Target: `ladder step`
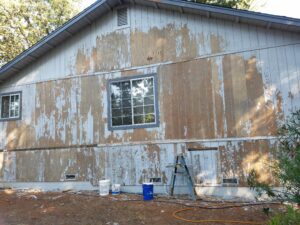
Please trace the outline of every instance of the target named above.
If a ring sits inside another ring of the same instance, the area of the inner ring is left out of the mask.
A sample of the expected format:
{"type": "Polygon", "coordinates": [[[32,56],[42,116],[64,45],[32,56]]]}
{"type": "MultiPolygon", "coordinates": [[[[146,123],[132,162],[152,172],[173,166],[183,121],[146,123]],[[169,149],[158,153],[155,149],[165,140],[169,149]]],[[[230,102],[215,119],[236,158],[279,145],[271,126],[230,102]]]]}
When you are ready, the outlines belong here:
{"type": "Polygon", "coordinates": [[[177,172],[173,174],[177,175],[184,175],[188,173],[185,172],[177,172]]]}

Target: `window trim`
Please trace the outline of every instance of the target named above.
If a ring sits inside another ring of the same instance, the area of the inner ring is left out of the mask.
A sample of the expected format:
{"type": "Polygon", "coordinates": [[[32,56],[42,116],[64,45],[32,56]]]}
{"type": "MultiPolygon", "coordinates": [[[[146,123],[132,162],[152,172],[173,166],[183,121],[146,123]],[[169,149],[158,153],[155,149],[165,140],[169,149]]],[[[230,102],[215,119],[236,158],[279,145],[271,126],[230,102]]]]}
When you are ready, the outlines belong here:
{"type": "Polygon", "coordinates": [[[123,78],[110,79],[107,83],[107,97],[108,105],[107,103],[108,109],[108,130],[112,131],[115,130],[137,129],[140,128],[148,128],[159,127],[160,122],[159,117],[158,91],[157,74],[153,73],[152,74],[138,75],[134,76],[122,77],[123,78]],[[149,77],[153,78],[154,96],[154,105],[155,123],[153,123],[145,124],[147,123],[141,124],[124,125],[118,126],[112,126],[111,103],[111,84],[117,82],[129,81],[133,80],[138,79],[148,78],[149,77]]]}
{"type": "Polygon", "coordinates": [[[1,123],[3,121],[8,121],[21,120],[22,118],[22,91],[14,91],[16,92],[12,92],[0,93],[0,119],[1,123]],[[19,95],[19,115],[18,117],[6,118],[1,118],[2,104],[2,97],[5,96],[17,95],[18,93],[19,95]]]}

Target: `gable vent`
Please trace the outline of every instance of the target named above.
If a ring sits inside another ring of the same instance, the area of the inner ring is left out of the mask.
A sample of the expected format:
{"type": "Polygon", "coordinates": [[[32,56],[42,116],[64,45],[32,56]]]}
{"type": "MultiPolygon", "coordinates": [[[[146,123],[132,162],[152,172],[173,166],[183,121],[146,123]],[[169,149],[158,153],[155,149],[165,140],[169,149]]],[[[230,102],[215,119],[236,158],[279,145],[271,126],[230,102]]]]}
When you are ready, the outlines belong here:
{"type": "Polygon", "coordinates": [[[121,26],[128,25],[128,19],[127,12],[127,8],[120,8],[122,9],[118,9],[117,12],[117,22],[118,26],[121,26]]]}

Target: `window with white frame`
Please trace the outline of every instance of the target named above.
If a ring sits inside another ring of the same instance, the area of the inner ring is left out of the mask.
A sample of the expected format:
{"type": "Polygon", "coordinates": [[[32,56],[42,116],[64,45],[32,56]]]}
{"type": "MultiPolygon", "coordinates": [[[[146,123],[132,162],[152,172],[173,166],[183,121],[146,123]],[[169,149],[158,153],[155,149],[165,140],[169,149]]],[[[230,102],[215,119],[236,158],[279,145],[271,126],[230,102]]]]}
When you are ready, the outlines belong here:
{"type": "Polygon", "coordinates": [[[0,120],[13,119],[19,119],[21,115],[21,106],[20,108],[21,102],[21,92],[14,92],[16,93],[12,93],[0,94],[0,120]]]}
{"type": "Polygon", "coordinates": [[[109,128],[114,129],[132,128],[157,126],[158,124],[157,95],[156,97],[156,79],[155,75],[151,75],[147,76],[140,76],[131,78],[123,79],[113,80],[109,82],[109,120],[109,128]]]}

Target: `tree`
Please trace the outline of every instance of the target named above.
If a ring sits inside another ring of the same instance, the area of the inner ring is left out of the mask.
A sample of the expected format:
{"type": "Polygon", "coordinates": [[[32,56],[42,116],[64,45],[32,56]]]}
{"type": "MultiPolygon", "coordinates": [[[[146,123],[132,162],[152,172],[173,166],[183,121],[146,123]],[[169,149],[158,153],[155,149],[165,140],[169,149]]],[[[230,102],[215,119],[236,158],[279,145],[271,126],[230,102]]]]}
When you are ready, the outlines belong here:
{"type": "Polygon", "coordinates": [[[249,9],[253,0],[186,0],[189,1],[206,4],[210,4],[224,7],[231,8],[245,9],[249,9]]]}
{"type": "Polygon", "coordinates": [[[0,0],[0,66],[6,63],[47,35],[78,13],[78,0],[0,0]]]}
{"type": "Polygon", "coordinates": [[[259,194],[266,193],[271,197],[282,200],[286,200],[292,202],[300,204],[300,109],[291,113],[291,115],[286,122],[279,131],[279,146],[274,151],[274,159],[271,163],[271,168],[274,175],[277,179],[280,184],[284,187],[283,191],[277,192],[272,189],[269,184],[258,182],[258,176],[259,175],[257,171],[252,171],[249,176],[248,181],[249,185],[256,190],[259,194]]]}

